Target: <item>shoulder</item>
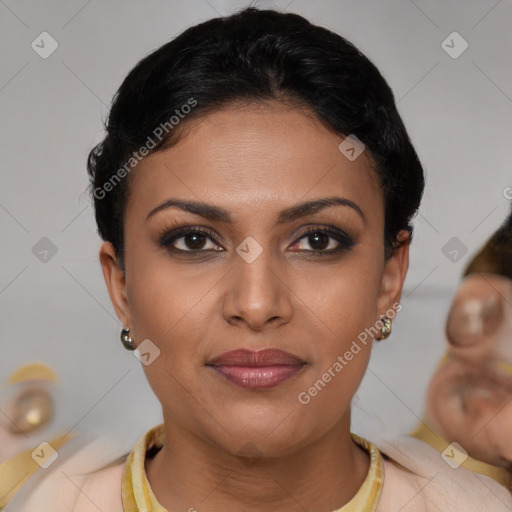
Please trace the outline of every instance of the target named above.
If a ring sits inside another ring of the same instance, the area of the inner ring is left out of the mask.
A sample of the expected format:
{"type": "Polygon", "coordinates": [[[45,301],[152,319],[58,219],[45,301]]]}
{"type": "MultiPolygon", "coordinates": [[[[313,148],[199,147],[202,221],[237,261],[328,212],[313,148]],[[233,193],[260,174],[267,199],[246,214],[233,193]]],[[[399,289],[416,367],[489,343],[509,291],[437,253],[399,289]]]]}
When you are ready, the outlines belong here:
{"type": "Polygon", "coordinates": [[[507,489],[490,478],[468,470],[462,467],[452,467],[443,460],[439,452],[426,443],[411,437],[405,436],[399,439],[375,442],[384,459],[384,484],[377,511],[401,510],[403,512],[447,512],[451,511],[478,512],[489,510],[496,512],[512,510],[512,496],[507,489]]]}
{"type": "Polygon", "coordinates": [[[74,506],[73,512],[91,512],[99,510],[106,512],[123,512],[123,507],[121,493],[121,485],[124,463],[122,462],[98,471],[85,477],[82,483],[81,493],[74,506]]]}
{"type": "Polygon", "coordinates": [[[110,445],[101,440],[85,444],[75,445],[71,442],[59,451],[59,456],[56,462],[46,470],[41,469],[23,486],[21,490],[5,508],[5,512],[89,512],[101,510],[103,512],[122,512],[121,483],[125,457],[113,452],[110,445]]]}

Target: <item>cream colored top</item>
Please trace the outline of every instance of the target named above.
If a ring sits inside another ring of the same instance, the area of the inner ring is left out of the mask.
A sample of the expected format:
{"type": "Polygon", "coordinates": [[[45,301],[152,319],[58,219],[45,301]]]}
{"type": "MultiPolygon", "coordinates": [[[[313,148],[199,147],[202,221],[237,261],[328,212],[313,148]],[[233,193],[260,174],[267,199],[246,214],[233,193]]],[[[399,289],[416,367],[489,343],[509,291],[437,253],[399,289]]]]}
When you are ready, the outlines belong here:
{"type": "MultiPolygon", "coordinates": [[[[163,446],[165,440],[164,425],[162,424],[147,432],[139,441],[128,457],[123,469],[122,484],[122,499],[125,512],[170,512],[159,503],[152,490],[146,476],[145,467],[146,452],[152,448],[159,448],[163,446]]],[[[383,464],[380,452],[371,442],[352,433],[352,439],[369,453],[370,459],[369,471],[362,485],[354,497],[347,504],[332,512],[375,512],[381,494],[383,483],[383,464]]]]}
{"type": "MultiPolygon", "coordinates": [[[[427,443],[409,436],[371,443],[352,434],[354,440],[370,452],[373,447],[375,458],[371,463],[367,478],[353,499],[336,512],[358,511],[391,512],[510,512],[512,508],[512,495],[505,487],[488,477],[471,471],[461,466],[453,469],[441,458],[441,454],[427,443]],[[382,471],[379,478],[379,465],[382,471]]],[[[58,459],[49,469],[36,471],[35,478],[40,473],[37,483],[31,479],[5,508],[5,512],[101,512],[166,511],[158,503],[149,486],[143,467],[143,455],[150,444],[162,442],[160,426],[148,431],[137,443],[129,455],[111,466],[92,472],[106,460],[112,459],[111,443],[106,439],[99,439],[65,457],[65,445],[58,459]],[[131,491],[136,499],[136,508],[129,502],[131,491]]]]}

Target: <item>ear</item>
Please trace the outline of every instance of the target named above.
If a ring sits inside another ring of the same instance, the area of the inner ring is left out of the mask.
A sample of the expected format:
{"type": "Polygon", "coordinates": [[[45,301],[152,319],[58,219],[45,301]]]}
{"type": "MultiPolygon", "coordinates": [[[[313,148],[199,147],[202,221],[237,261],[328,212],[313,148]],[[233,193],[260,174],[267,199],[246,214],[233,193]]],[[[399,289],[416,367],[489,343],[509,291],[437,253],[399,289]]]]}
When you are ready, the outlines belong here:
{"type": "Polygon", "coordinates": [[[101,247],[99,253],[99,257],[103,272],[103,274],[111,301],[117,315],[124,327],[131,327],[131,315],[126,292],[126,288],[125,275],[121,268],[113,246],[110,242],[104,242],[101,247]]]}
{"type": "Polygon", "coordinates": [[[398,235],[398,240],[403,241],[402,245],[396,249],[393,255],[386,261],[384,271],[382,277],[380,290],[377,303],[378,316],[377,321],[396,303],[400,301],[404,281],[407,273],[409,262],[409,256],[410,236],[407,230],[401,230],[398,235]]]}

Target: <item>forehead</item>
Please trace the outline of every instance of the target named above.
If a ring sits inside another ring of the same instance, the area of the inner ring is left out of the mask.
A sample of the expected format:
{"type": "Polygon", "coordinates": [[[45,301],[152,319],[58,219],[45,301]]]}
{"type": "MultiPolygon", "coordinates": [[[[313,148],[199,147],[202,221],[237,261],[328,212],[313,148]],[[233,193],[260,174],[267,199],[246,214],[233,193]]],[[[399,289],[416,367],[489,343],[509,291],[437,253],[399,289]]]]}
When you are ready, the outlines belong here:
{"type": "Polygon", "coordinates": [[[175,196],[219,204],[233,210],[260,207],[266,209],[318,197],[341,195],[361,205],[382,205],[383,199],[370,155],[365,151],[351,161],[340,151],[339,146],[345,137],[332,132],[310,111],[277,103],[273,103],[226,107],[202,117],[185,122],[184,136],[174,146],[147,157],[132,171],[128,209],[145,205],[147,211],[168,197],[175,196]]]}

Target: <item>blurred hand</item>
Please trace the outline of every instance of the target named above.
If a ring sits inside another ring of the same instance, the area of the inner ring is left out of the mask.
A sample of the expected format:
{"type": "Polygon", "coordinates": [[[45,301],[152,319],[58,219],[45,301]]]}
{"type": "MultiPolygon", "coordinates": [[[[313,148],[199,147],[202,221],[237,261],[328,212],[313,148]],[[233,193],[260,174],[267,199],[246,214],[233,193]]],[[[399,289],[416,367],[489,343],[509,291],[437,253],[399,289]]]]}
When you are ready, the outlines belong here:
{"type": "Polygon", "coordinates": [[[446,335],[448,343],[448,359],[433,375],[427,391],[427,421],[449,442],[457,441],[473,458],[502,467],[509,467],[512,461],[512,280],[497,274],[485,273],[473,273],[464,278],[453,300],[446,324],[446,335]]]}

